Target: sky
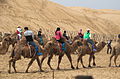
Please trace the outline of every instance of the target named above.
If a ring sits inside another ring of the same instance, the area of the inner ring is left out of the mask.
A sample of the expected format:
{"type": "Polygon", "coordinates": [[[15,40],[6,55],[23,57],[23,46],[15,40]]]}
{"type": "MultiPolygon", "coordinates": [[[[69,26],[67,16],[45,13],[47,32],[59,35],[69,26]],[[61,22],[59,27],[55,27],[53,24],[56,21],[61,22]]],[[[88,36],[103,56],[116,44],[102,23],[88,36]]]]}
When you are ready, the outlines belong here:
{"type": "Polygon", "coordinates": [[[99,9],[115,9],[120,10],[120,0],[49,0],[57,3],[58,3],[65,6],[77,6],[90,8],[99,9]]]}

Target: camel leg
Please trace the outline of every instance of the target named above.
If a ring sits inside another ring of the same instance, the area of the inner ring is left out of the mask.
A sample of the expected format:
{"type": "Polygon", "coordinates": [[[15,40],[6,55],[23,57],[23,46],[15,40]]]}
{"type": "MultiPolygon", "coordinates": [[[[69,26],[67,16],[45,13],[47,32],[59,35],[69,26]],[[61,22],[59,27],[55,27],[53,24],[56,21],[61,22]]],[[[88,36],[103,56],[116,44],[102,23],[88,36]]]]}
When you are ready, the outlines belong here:
{"type": "Polygon", "coordinates": [[[81,63],[83,68],[86,68],[83,63],[83,60],[81,56],[81,63]]]}
{"type": "Polygon", "coordinates": [[[114,55],[113,53],[110,57],[110,60],[109,67],[111,67],[111,61],[114,55]]]}
{"type": "Polygon", "coordinates": [[[71,64],[71,68],[74,69],[75,69],[72,63],[72,59],[70,53],[66,53],[66,55],[69,60],[71,64]]]}
{"type": "Polygon", "coordinates": [[[11,64],[13,61],[13,60],[12,58],[9,62],[9,68],[8,73],[11,73],[11,64]]]}
{"type": "Polygon", "coordinates": [[[28,70],[29,68],[35,60],[37,58],[32,58],[28,65],[27,70],[26,68],[26,73],[28,73],[28,70]]]}
{"type": "Polygon", "coordinates": [[[64,54],[60,55],[59,54],[58,66],[57,65],[57,70],[60,70],[60,67],[59,66],[61,62],[62,58],[64,55],[64,54]]]}
{"type": "Polygon", "coordinates": [[[17,73],[15,65],[16,63],[16,61],[14,61],[12,65],[14,69],[15,73],[17,73]]]}
{"type": "Polygon", "coordinates": [[[51,60],[53,56],[53,54],[51,54],[48,59],[47,65],[48,64],[51,70],[53,70],[53,69],[50,64],[51,60]]]}
{"type": "Polygon", "coordinates": [[[16,71],[17,73],[15,66],[16,61],[20,59],[18,59],[12,58],[9,62],[9,68],[8,73],[11,73],[11,63],[13,68],[14,68],[16,74],[16,71]]]}
{"type": "Polygon", "coordinates": [[[96,66],[95,59],[95,55],[93,55],[93,66],[96,66]]]}
{"type": "Polygon", "coordinates": [[[79,69],[78,64],[79,64],[79,60],[81,60],[81,65],[82,63],[83,68],[85,68],[84,63],[83,65],[82,55],[79,55],[78,59],[77,60],[77,64],[76,69],[79,69]]]}
{"type": "Polygon", "coordinates": [[[91,62],[94,55],[93,53],[91,54],[90,55],[89,59],[89,63],[88,67],[91,67],[91,62]]]}
{"type": "Polygon", "coordinates": [[[117,68],[116,60],[118,57],[118,55],[115,55],[114,60],[115,65],[117,68]]]}
{"type": "Polygon", "coordinates": [[[79,63],[80,58],[81,60],[81,56],[80,54],[77,60],[77,64],[76,69],[79,69],[78,65],[79,63]]]}
{"type": "Polygon", "coordinates": [[[41,71],[42,69],[42,64],[44,60],[47,56],[47,54],[44,54],[41,60],[41,71]]]}
{"type": "Polygon", "coordinates": [[[42,68],[41,70],[41,65],[39,57],[36,58],[36,59],[41,72],[43,72],[42,68]]]}

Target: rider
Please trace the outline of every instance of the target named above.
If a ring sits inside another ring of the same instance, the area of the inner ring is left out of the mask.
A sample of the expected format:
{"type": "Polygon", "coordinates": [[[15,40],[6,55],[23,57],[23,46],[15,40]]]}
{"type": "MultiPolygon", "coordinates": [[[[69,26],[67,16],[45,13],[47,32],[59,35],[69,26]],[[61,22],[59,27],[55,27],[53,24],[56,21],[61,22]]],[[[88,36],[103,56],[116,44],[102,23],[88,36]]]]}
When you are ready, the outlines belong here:
{"type": "Polygon", "coordinates": [[[22,37],[22,29],[19,25],[17,28],[16,34],[17,32],[18,37],[17,38],[19,41],[22,37]]]}
{"type": "Polygon", "coordinates": [[[65,49],[65,44],[63,40],[61,39],[65,37],[62,36],[62,32],[61,32],[59,27],[58,27],[55,32],[55,37],[58,42],[62,44],[62,46],[60,45],[62,51],[66,50],[65,49]]]}
{"type": "Polygon", "coordinates": [[[70,44],[72,44],[72,41],[71,41],[69,36],[67,35],[66,31],[64,31],[63,36],[68,40],[66,41],[70,44]]]}
{"type": "Polygon", "coordinates": [[[92,45],[92,47],[93,51],[97,51],[95,47],[95,45],[94,41],[89,38],[91,37],[90,28],[89,30],[88,28],[86,33],[84,33],[84,37],[82,37],[86,40],[88,40],[86,41],[92,45]]]}
{"type": "Polygon", "coordinates": [[[42,45],[45,44],[43,42],[42,33],[42,29],[40,28],[38,32],[38,36],[40,39],[39,43],[42,45]]]}
{"type": "Polygon", "coordinates": [[[78,36],[83,39],[83,35],[84,36],[82,32],[82,29],[80,29],[79,33],[78,31],[78,36]]]}
{"type": "Polygon", "coordinates": [[[32,45],[34,47],[37,54],[38,55],[42,55],[42,53],[39,53],[38,50],[39,50],[37,45],[35,44],[34,39],[34,35],[32,31],[27,28],[29,27],[24,27],[25,32],[24,33],[25,39],[26,37],[26,42],[30,45],[32,45]]]}
{"type": "Polygon", "coordinates": [[[67,31],[64,31],[63,36],[68,40],[69,40],[67,35],[66,32],[67,31]]]}

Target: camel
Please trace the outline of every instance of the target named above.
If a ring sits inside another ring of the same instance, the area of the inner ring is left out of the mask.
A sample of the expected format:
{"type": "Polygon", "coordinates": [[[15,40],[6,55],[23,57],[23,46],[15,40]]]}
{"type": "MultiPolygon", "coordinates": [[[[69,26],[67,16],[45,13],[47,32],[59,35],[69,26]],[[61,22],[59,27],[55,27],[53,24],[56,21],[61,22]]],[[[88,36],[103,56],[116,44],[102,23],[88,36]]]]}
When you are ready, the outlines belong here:
{"type": "MultiPolygon", "coordinates": [[[[55,41],[53,42],[57,44],[57,46],[53,48],[53,49],[48,52],[49,54],[48,62],[47,63],[52,71],[53,69],[50,64],[52,58],[54,54],[56,54],[57,51],[59,54],[58,53],[59,57],[57,69],[59,70],[61,68],[59,66],[61,62],[62,58],[64,55],[65,53],[68,58],[70,62],[72,70],[73,68],[74,70],[74,67],[72,63],[71,53],[75,52],[79,45],[80,45],[81,41],[80,40],[76,40],[71,46],[64,38],[66,45],[66,51],[64,51],[60,52],[60,48],[58,44],[56,43],[56,39],[55,38],[51,38],[55,41]],[[57,50],[57,48],[58,48],[58,49],[57,50]]],[[[47,56],[48,55],[44,55],[41,60],[41,66],[42,68],[42,64],[44,60],[47,56]]]]}
{"type": "MultiPolygon", "coordinates": [[[[112,54],[110,57],[110,60],[109,67],[111,67],[111,61],[114,56],[114,61],[116,68],[117,66],[116,61],[118,57],[120,54],[120,39],[118,39],[117,44],[113,47],[112,54]]],[[[119,66],[120,66],[120,65],[119,64],[119,66]]]]}
{"type": "MultiPolygon", "coordinates": [[[[42,70],[41,69],[40,62],[39,58],[35,51],[35,48],[32,46],[30,46],[26,44],[26,40],[24,36],[20,41],[18,41],[14,47],[14,51],[13,49],[11,56],[13,58],[9,60],[9,68],[8,72],[11,73],[11,63],[13,68],[14,68],[15,74],[17,71],[15,66],[16,62],[16,61],[21,59],[21,55],[22,56],[25,58],[31,58],[31,61],[30,61],[26,70],[27,73],[29,68],[36,59],[38,64],[38,65],[40,69],[41,72],[42,70]]],[[[38,45],[37,41],[36,44],[38,45]]],[[[40,50],[38,51],[41,52],[40,50]]],[[[38,48],[40,49],[40,47],[38,48]]]]}
{"type": "Polygon", "coordinates": [[[99,52],[105,47],[106,43],[104,42],[97,43],[99,44],[96,46],[97,50],[98,51],[94,52],[91,50],[93,48],[90,48],[86,40],[83,41],[83,46],[80,46],[78,49],[78,54],[79,52],[78,56],[76,69],[78,69],[79,60],[81,60],[82,67],[85,68],[84,64],[83,63],[82,57],[86,55],[86,54],[90,55],[89,59],[89,63],[88,67],[91,67],[91,64],[90,64],[93,57],[93,65],[96,66],[95,61],[95,53],[98,53],[99,52]]]}
{"type": "MultiPolygon", "coordinates": [[[[12,57],[11,55],[12,59],[10,59],[9,64],[9,68],[8,72],[11,73],[11,63],[13,68],[14,68],[15,74],[17,71],[15,67],[16,61],[21,59],[21,55],[22,56],[25,58],[31,58],[31,59],[25,72],[27,73],[30,67],[35,60],[37,60],[38,65],[41,72],[43,71],[41,67],[41,63],[40,62],[39,57],[36,53],[34,47],[32,46],[28,47],[30,46],[26,45],[26,41],[24,37],[18,42],[17,42],[12,53],[12,57]]],[[[39,45],[39,44],[35,39],[34,41],[37,45],[38,46],[39,46],[39,52],[43,53],[43,56],[48,55],[47,52],[50,52],[48,50],[53,48],[57,46],[53,45],[55,44],[50,41],[45,45],[45,48],[41,48],[39,45]]]]}

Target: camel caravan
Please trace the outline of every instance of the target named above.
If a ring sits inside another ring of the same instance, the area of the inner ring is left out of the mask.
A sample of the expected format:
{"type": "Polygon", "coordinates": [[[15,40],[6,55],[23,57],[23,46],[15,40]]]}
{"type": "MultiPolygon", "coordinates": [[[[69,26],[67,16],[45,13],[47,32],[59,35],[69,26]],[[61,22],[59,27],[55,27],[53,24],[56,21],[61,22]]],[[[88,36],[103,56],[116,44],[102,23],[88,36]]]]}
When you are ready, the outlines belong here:
{"type": "MultiPolygon", "coordinates": [[[[16,32],[13,34],[6,34],[6,36],[2,37],[1,40],[0,50],[0,55],[5,55],[8,51],[9,48],[12,44],[12,47],[9,62],[9,68],[8,72],[11,73],[11,67],[13,67],[15,73],[17,73],[16,65],[16,61],[21,60],[21,55],[23,58],[27,58],[31,59],[29,62],[29,63],[25,72],[27,73],[29,69],[35,60],[37,61],[39,69],[42,73],[44,71],[42,65],[43,64],[45,59],[48,57],[48,59],[47,63],[51,70],[53,70],[53,69],[50,63],[51,63],[51,59],[52,59],[54,55],[57,56],[58,56],[58,61],[57,70],[60,70],[60,64],[62,59],[64,55],[66,55],[70,63],[72,69],[75,69],[75,68],[72,62],[72,58],[71,55],[73,54],[77,54],[78,56],[77,60],[76,61],[77,64],[76,69],[80,69],[79,68],[79,62],[80,60],[83,67],[84,68],[86,68],[83,63],[83,56],[87,55],[91,55],[89,56],[89,60],[88,67],[91,67],[91,62],[93,59],[93,66],[96,66],[95,59],[95,54],[100,52],[106,45],[105,41],[97,42],[97,41],[90,38],[90,29],[87,29],[87,31],[84,35],[82,32],[82,29],[80,29],[80,31],[77,36],[76,36],[72,39],[71,39],[67,36],[66,32],[62,35],[60,28],[58,27],[55,32],[55,36],[54,36],[48,40],[44,34],[42,34],[42,29],[39,30],[37,35],[34,35],[32,31],[27,27],[24,28],[24,33],[23,30],[20,28],[22,27],[18,27],[16,32]],[[40,61],[39,56],[43,57],[42,58],[40,61]]],[[[116,45],[113,47],[111,48],[113,49],[111,55],[110,59],[110,63],[109,66],[111,66],[111,60],[113,56],[115,56],[114,61],[116,67],[116,60],[118,56],[119,54],[120,56],[120,35],[118,40],[116,45]]],[[[0,35],[2,36],[1,33],[0,35]]]]}

